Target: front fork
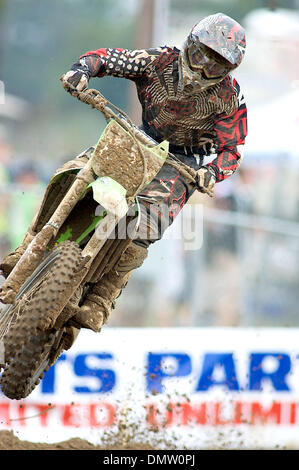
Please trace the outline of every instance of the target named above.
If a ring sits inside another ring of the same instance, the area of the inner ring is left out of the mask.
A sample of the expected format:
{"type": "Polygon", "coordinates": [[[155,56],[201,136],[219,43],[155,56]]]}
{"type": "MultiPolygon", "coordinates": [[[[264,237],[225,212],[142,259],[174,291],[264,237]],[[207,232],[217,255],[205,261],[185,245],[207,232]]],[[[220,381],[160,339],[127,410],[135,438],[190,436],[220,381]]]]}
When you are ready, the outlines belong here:
{"type": "MultiPolygon", "coordinates": [[[[78,174],[73,184],[55,211],[51,218],[34,238],[0,289],[0,300],[5,304],[14,304],[18,292],[28,277],[31,275],[41,262],[48,245],[57,235],[62,225],[69,215],[88,187],[94,180],[90,159],[82,170],[78,174]]],[[[111,233],[120,220],[115,214],[108,213],[101,222],[100,226],[101,230],[96,230],[82,251],[82,264],[74,280],[73,294],[88,276],[90,269],[95,258],[105,243],[111,233]]],[[[134,230],[137,231],[140,220],[140,211],[138,198],[136,198],[137,218],[134,230]]]]}
{"type": "Polygon", "coordinates": [[[83,168],[76,176],[74,183],[68,191],[55,211],[51,218],[37,234],[28,246],[24,253],[4,283],[0,289],[0,300],[5,304],[10,304],[14,303],[17,293],[25,281],[33,272],[37,267],[41,261],[49,243],[55,238],[62,225],[84,193],[90,183],[94,181],[94,178],[90,159],[83,168]]]}

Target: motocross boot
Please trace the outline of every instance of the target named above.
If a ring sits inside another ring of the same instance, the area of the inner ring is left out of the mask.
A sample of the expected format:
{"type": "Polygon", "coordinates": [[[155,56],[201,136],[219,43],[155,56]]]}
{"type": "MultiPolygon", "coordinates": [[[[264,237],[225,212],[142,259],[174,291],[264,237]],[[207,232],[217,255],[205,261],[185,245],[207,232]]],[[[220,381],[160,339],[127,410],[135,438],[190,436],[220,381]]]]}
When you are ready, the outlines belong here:
{"type": "Polygon", "coordinates": [[[31,242],[35,236],[37,234],[30,228],[29,228],[25,235],[21,245],[13,252],[7,255],[2,261],[0,265],[0,271],[2,275],[6,278],[7,278],[24,253],[28,246],[31,242]]]}
{"type": "Polygon", "coordinates": [[[73,322],[81,328],[86,328],[98,332],[101,330],[102,325],[106,323],[114,304],[115,299],[120,295],[122,290],[126,285],[134,270],[142,265],[147,256],[147,248],[131,243],[122,255],[116,266],[102,277],[92,288],[91,292],[87,296],[83,304],[79,309],[79,312],[72,318],[73,322]]]}

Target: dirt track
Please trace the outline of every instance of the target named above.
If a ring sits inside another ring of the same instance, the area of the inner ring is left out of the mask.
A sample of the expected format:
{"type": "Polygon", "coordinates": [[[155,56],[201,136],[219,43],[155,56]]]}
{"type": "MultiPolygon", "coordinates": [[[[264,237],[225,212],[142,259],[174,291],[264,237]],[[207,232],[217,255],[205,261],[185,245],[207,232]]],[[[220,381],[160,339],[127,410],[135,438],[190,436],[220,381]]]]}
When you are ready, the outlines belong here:
{"type": "Polygon", "coordinates": [[[0,450],[118,450],[122,449],[125,450],[154,450],[154,448],[149,445],[143,444],[131,444],[123,445],[107,446],[103,447],[99,446],[95,446],[87,441],[78,438],[74,438],[69,440],[53,444],[38,443],[34,443],[20,440],[14,435],[12,431],[0,431],[0,450]]]}

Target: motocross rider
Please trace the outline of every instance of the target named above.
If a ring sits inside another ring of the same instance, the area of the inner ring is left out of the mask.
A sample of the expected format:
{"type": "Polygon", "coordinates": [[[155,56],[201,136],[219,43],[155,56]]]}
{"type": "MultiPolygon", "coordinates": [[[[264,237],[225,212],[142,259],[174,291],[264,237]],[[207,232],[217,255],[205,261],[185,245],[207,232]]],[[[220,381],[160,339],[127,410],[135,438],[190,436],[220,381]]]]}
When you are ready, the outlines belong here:
{"type": "Polygon", "coordinates": [[[230,73],[240,65],[245,51],[245,32],[242,26],[233,19],[222,13],[217,13],[203,19],[194,25],[180,49],[168,46],[142,50],[129,50],[117,48],[103,48],[84,53],[64,76],[64,81],[80,91],[86,89],[91,78],[109,75],[129,79],[135,82],[139,99],[142,106],[142,126],[144,131],[159,143],[166,139],[170,144],[170,150],[181,162],[197,170],[197,185],[190,184],[178,170],[166,164],[140,195],[141,221],[136,238],[124,252],[115,268],[103,276],[87,296],[76,317],[79,326],[99,331],[108,318],[114,301],[126,284],[132,272],[142,264],[146,257],[149,245],[162,237],[165,228],[169,226],[195,190],[213,196],[215,183],[220,182],[232,175],[240,165],[247,129],[247,110],[239,85],[230,73]],[[204,158],[211,155],[213,160],[204,165],[204,158]],[[162,205],[167,206],[167,213],[158,209],[162,205]],[[151,210],[157,205],[157,211],[151,210]]]}

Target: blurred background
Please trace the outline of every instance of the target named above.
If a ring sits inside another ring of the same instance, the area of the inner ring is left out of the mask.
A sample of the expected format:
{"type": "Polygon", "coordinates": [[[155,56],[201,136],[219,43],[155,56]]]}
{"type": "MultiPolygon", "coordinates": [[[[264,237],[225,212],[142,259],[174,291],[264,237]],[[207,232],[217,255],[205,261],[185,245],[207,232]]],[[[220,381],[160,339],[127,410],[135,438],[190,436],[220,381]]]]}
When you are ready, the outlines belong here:
{"type": "MultiPolygon", "coordinates": [[[[63,91],[59,79],[83,52],[104,47],[141,48],[168,44],[179,47],[192,26],[206,15],[223,12],[238,20],[247,30],[247,48],[244,61],[235,74],[244,93],[248,109],[248,134],[245,157],[239,172],[216,186],[216,197],[212,200],[197,193],[190,200],[190,205],[202,205],[203,213],[203,243],[200,249],[186,251],[183,239],[171,236],[150,247],[150,256],[131,279],[125,291],[118,300],[109,324],[117,326],[299,326],[299,280],[298,244],[299,238],[299,64],[298,59],[299,37],[299,0],[126,0],[25,0],[0,0],[0,79],[2,83],[0,106],[0,258],[19,244],[40,202],[47,182],[56,168],[97,141],[105,123],[99,113],[73,99],[63,91]]],[[[109,100],[129,113],[136,123],[140,124],[140,109],[133,84],[126,80],[106,77],[92,80],[91,86],[100,89],[109,100]]],[[[180,223],[180,215],[170,230],[175,233],[180,223]]]]}

